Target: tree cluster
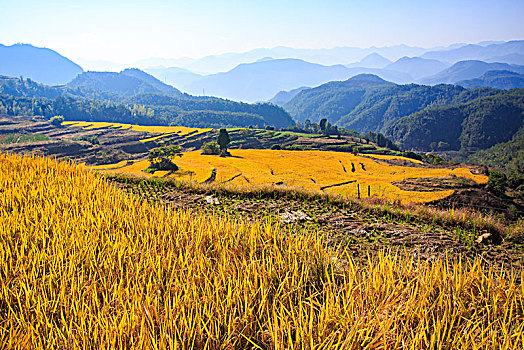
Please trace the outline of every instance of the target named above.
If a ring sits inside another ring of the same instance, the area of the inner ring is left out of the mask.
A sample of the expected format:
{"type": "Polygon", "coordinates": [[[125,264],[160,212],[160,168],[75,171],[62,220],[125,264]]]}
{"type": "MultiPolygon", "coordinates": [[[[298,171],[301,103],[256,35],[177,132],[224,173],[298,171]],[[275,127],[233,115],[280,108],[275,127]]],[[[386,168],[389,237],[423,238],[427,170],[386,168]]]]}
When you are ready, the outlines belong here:
{"type": "Polygon", "coordinates": [[[175,171],[180,168],[172,161],[177,157],[182,157],[180,146],[176,145],[172,145],[170,146],[165,146],[153,149],[149,152],[148,159],[150,163],[149,170],[154,171],[175,171]]]}

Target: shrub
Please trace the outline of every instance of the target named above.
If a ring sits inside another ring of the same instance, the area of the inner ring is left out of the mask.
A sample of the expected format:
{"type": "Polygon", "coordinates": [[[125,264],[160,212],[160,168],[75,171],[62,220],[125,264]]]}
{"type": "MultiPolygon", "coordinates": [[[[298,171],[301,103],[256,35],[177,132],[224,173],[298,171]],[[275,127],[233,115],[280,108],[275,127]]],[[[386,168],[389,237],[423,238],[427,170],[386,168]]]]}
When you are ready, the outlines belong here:
{"type": "Polygon", "coordinates": [[[420,155],[414,152],[410,151],[406,152],[404,152],[403,155],[404,157],[421,161],[423,161],[424,158],[420,155]]]}
{"type": "Polygon", "coordinates": [[[175,171],[179,169],[177,165],[173,162],[173,158],[182,156],[180,146],[176,145],[154,148],[149,152],[148,159],[151,164],[146,170],[150,172],[159,170],[168,171],[175,171]]]}
{"type": "Polygon", "coordinates": [[[201,149],[201,154],[204,155],[219,155],[220,153],[220,149],[217,143],[218,142],[213,141],[204,143],[201,149]]]}
{"type": "Polygon", "coordinates": [[[498,172],[494,171],[489,171],[489,177],[487,185],[489,189],[495,192],[500,193],[504,193],[505,189],[508,185],[507,176],[503,173],[498,172]]]}
{"type": "Polygon", "coordinates": [[[49,120],[50,124],[56,127],[62,126],[61,125],[63,121],[64,123],[64,117],[60,115],[56,115],[58,116],[54,116],[49,120]]]}

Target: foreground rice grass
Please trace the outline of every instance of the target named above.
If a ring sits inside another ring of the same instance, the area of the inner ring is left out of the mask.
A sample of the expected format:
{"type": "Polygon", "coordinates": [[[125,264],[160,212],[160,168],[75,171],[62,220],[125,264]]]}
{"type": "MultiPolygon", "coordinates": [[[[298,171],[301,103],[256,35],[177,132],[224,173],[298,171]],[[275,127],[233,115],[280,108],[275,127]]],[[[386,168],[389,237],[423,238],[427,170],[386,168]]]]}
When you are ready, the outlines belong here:
{"type": "Polygon", "coordinates": [[[148,203],[114,189],[100,177],[79,167],[42,158],[0,155],[0,343],[9,348],[268,348],[272,349],[307,348],[381,349],[399,348],[432,349],[521,349],[524,345],[524,287],[514,284],[511,275],[484,270],[480,263],[440,260],[426,263],[384,252],[370,258],[366,265],[357,265],[340,249],[327,249],[323,238],[314,232],[287,231],[271,220],[247,223],[186,212],[177,212],[165,207],[148,203]]]}

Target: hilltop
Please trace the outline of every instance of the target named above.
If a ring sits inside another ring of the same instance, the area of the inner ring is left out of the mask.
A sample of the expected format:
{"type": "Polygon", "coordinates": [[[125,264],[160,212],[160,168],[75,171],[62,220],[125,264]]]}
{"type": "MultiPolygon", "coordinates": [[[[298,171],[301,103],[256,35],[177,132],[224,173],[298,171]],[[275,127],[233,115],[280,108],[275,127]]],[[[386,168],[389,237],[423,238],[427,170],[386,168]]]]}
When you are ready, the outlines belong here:
{"type": "Polygon", "coordinates": [[[109,72],[83,72],[65,86],[75,89],[81,89],[85,95],[90,94],[96,95],[101,93],[110,95],[114,94],[121,97],[129,97],[141,94],[159,94],[179,97],[183,97],[183,94],[175,88],[162,82],[150,75],[138,69],[125,69],[119,73],[109,72]]]}
{"type": "Polygon", "coordinates": [[[5,46],[0,43],[0,75],[29,78],[47,85],[64,85],[83,72],[82,67],[56,52],[47,48],[41,48],[26,44],[17,44],[10,46],[5,46]]]}

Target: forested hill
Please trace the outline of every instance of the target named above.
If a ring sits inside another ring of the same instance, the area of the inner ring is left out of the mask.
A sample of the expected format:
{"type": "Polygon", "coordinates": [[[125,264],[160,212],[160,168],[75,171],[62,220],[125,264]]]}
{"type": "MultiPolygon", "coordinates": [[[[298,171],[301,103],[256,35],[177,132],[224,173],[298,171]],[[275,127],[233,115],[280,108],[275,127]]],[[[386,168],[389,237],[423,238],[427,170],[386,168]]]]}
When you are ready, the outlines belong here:
{"type": "Polygon", "coordinates": [[[67,84],[67,87],[81,89],[86,97],[99,97],[102,93],[109,98],[124,97],[130,97],[138,94],[147,93],[159,94],[178,97],[182,97],[185,95],[175,88],[162,82],[150,75],[138,69],[126,69],[119,73],[113,72],[85,72],[79,75],[73,80],[67,84]]]}
{"type": "Polygon", "coordinates": [[[489,148],[497,144],[510,141],[522,129],[524,120],[524,88],[500,92],[495,95],[475,99],[468,102],[450,106],[433,108],[424,110],[398,120],[385,130],[385,134],[393,139],[405,149],[410,149],[420,151],[461,151],[466,153],[489,148]]]}
{"type": "Polygon", "coordinates": [[[283,106],[291,115],[296,120],[303,123],[308,119],[314,121],[326,118],[330,123],[334,124],[338,122],[340,118],[350,112],[361,103],[366,96],[374,92],[386,89],[395,85],[394,83],[388,82],[374,75],[368,74],[361,74],[344,81],[336,81],[327,83],[314,88],[302,90],[290,101],[283,106]]]}
{"type": "Polygon", "coordinates": [[[468,90],[460,86],[448,85],[426,86],[414,84],[400,85],[385,81],[376,76],[366,74],[354,77],[342,82],[331,82],[312,89],[302,91],[284,106],[294,119],[304,123],[306,119],[313,121],[322,118],[327,118],[330,123],[335,123],[339,126],[353,129],[361,133],[374,132],[384,132],[387,127],[399,119],[426,108],[467,102],[476,98],[498,94],[500,90],[487,88],[468,90]]]}
{"type": "Polygon", "coordinates": [[[460,85],[466,88],[493,87],[494,88],[508,90],[518,88],[524,88],[524,75],[515,72],[500,70],[489,71],[477,78],[469,80],[464,80],[457,83],[457,85],[460,85]]]}
{"type": "MultiPolygon", "coordinates": [[[[146,105],[158,111],[163,111],[168,116],[170,110],[195,111],[210,111],[226,113],[245,113],[262,116],[264,124],[256,123],[260,126],[267,125],[278,127],[288,127],[294,125],[295,123],[288,113],[281,107],[276,106],[269,103],[261,103],[251,104],[239,102],[208,96],[194,96],[186,95],[186,98],[175,98],[167,96],[148,94],[141,94],[126,100],[129,103],[141,105],[146,105]]],[[[250,124],[242,126],[249,126],[250,124]]]]}
{"type": "MultiPolygon", "coordinates": [[[[0,113],[15,115],[19,114],[51,116],[57,114],[63,115],[66,120],[108,121],[149,125],[180,125],[196,127],[247,127],[251,125],[261,127],[269,125],[279,127],[287,127],[294,124],[289,114],[279,107],[269,104],[247,104],[211,97],[197,97],[185,94],[174,93],[170,96],[155,94],[142,94],[127,96],[116,93],[120,90],[108,90],[104,91],[78,86],[68,86],[52,87],[40,84],[28,79],[0,77],[0,113]]],[[[134,79],[145,79],[140,72],[133,71],[134,79]]]]}

